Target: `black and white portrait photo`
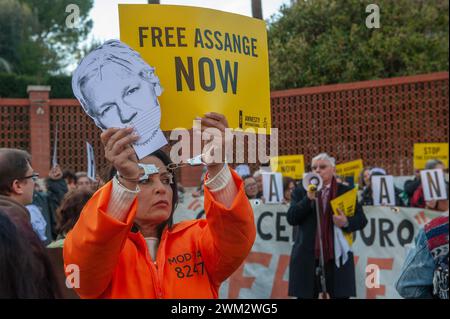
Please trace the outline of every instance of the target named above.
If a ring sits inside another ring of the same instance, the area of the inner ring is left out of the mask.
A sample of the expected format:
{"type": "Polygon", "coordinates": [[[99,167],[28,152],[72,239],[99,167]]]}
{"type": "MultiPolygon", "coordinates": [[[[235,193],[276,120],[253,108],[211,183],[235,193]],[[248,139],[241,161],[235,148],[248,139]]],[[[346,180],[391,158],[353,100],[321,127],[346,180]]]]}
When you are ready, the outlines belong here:
{"type": "Polygon", "coordinates": [[[72,87],[74,94],[81,104],[85,112],[94,120],[95,124],[103,130],[113,127],[122,128],[132,126],[140,138],[133,146],[138,157],[141,158],[168,143],[160,129],[161,113],[158,97],[163,92],[154,68],[150,66],[141,58],[140,54],[119,40],[109,40],[83,58],[72,76],[72,87]]]}

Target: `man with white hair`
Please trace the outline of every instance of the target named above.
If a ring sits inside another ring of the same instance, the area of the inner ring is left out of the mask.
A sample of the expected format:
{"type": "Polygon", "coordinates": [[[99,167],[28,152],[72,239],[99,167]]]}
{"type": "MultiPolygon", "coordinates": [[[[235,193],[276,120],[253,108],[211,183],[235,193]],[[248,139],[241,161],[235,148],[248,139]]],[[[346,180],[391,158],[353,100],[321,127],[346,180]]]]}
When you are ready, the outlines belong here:
{"type": "Polygon", "coordinates": [[[365,227],[367,220],[360,205],[355,201],[355,214],[349,218],[341,210],[337,216],[333,214],[329,201],[341,195],[352,189],[350,187],[337,183],[335,176],[335,159],[324,152],[313,158],[311,165],[313,172],[319,174],[323,181],[323,188],[318,192],[305,192],[301,185],[293,192],[291,204],[287,214],[287,219],[290,224],[299,228],[291,254],[289,284],[289,295],[301,298],[317,298],[324,295],[320,284],[320,265],[319,261],[320,253],[320,240],[317,229],[317,220],[315,210],[315,199],[318,198],[321,232],[321,239],[323,250],[327,296],[331,298],[348,298],[356,295],[355,275],[353,255],[348,234],[365,227]]]}

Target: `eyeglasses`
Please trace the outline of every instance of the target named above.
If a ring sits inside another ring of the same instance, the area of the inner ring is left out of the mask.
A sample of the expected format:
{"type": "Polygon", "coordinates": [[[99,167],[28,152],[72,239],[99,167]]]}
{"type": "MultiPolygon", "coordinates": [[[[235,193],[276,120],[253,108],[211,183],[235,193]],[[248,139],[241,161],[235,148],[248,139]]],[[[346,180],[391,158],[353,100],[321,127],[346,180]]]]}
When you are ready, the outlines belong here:
{"type": "MultiPolygon", "coordinates": [[[[165,185],[171,185],[174,183],[173,176],[171,173],[161,173],[159,177],[162,184],[165,185]]],[[[150,178],[151,174],[149,177],[149,178],[141,180],[139,182],[140,185],[153,185],[153,181],[151,177],[150,178]]]]}
{"type": "Polygon", "coordinates": [[[257,187],[257,183],[252,183],[245,185],[245,188],[248,188],[257,187]]]}
{"type": "Polygon", "coordinates": [[[320,168],[322,170],[326,169],[328,166],[329,165],[324,165],[324,164],[323,165],[313,166],[312,167],[311,166],[312,170],[317,170],[315,169],[320,168]]]}
{"type": "Polygon", "coordinates": [[[28,179],[30,178],[34,181],[32,182],[37,182],[37,181],[39,178],[39,173],[33,172],[32,175],[26,176],[18,179],[20,179],[20,180],[24,179],[28,179]]]}

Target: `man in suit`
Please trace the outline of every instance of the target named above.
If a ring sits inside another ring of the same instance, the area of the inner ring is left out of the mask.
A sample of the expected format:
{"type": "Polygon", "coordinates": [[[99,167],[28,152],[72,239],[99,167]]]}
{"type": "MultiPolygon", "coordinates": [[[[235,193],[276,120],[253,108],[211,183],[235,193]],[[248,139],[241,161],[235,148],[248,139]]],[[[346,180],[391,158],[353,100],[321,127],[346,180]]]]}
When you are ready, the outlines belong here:
{"type": "Polygon", "coordinates": [[[350,187],[337,183],[335,176],[335,159],[324,152],[312,159],[312,171],[320,175],[323,181],[323,187],[319,192],[305,191],[300,184],[293,193],[292,200],[287,216],[288,222],[293,226],[298,226],[298,232],[292,249],[290,265],[289,288],[289,295],[301,298],[317,298],[322,295],[332,298],[348,298],[356,295],[354,262],[350,243],[346,240],[344,235],[364,228],[367,222],[361,206],[355,201],[356,208],[354,216],[348,218],[342,211],[337,216],[333,214],[330,203],[331,200],[342,195],[351,189],[350,187]],[[318,201],[324,262],[327,295],[322,293],[320,281],[320,242],[317,230],[317,219],[315,209],[315,199],[317,195],[318,201]]]}

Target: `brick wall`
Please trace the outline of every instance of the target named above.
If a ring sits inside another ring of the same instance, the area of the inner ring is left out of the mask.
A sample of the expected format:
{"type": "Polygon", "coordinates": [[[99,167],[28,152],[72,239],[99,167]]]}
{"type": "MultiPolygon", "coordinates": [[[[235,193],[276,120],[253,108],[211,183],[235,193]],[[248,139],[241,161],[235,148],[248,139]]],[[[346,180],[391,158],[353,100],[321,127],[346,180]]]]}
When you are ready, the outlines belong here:
{"type": "MultiPolygon", "coordinates": [[[[279,129],[279,155],[304,154],[307,163],[319,152],[325,151],[336,157],[339,163],[362,157],[365,164],[381,166],[394,175],[409,175],[413,173],[413,144],[417,142],[448,142],[448,101],[448,71],[431,74],[299,89],[271,92],[272,124],[279,129]]],[[[29,99],[0,99],[0,147],[15,147],[25,149],[33,153],[33,167],[43,176],[47,175],[51,160],[56,124],[59,123],[57,159],[63,168],[71,168],[77,171],[86,169],[86,141],[90,142],[94,147],[98,171],[105,169],[107,165],[103,155],[103,148],[100,141],[100,131],[83,111],[77,100],[59,99],[49,100],[49,88],[28,87],[29,99]]],[[[198,186],[202,167],[183,167],[177,175],[184,186],[198,186]]],[[[251,169],[256,169],[259,164],[253,164],[251,169]]]]}

